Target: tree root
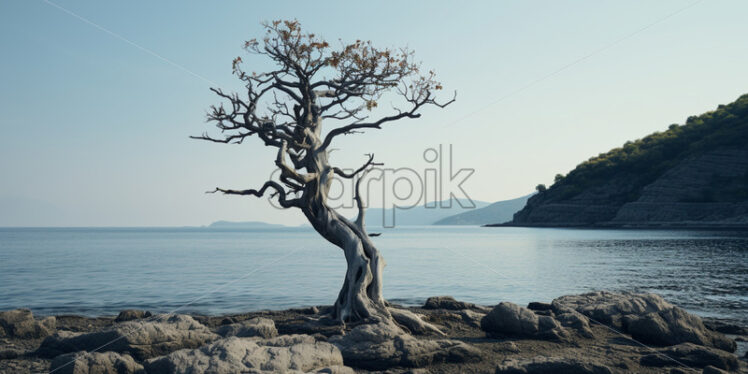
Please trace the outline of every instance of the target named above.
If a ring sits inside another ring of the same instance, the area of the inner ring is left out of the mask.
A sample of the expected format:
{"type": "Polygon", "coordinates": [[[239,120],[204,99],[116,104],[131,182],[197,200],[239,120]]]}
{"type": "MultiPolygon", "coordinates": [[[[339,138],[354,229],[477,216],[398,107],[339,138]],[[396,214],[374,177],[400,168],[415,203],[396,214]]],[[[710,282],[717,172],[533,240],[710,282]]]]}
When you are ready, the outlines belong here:
{"type": "Polygon", "coordinates": [[[414,313],[404,309],[388,308],[389,311],[394,321],[406,328],[413,334],[420,334],[435,333],[441,336],[445,336],[447,335],[434,325],[422,320],[420,316],[414,313]]]}

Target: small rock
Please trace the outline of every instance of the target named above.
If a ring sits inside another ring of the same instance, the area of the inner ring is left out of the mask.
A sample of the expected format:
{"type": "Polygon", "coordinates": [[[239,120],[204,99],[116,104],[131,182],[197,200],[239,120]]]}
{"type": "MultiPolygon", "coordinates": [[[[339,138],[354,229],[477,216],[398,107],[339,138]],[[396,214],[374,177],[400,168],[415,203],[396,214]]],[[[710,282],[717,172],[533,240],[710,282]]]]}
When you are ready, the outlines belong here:
{"type": "Polygon", "coordinates": [[[224,337],[236,336],[237,337],[253,337],[258,336],[264,338],[271,338],[279,335],[275,325],[274,321],[268,318],[260,317],[256,317],[238,323],[222,326],[218,328],[217,333],[224,337]]]}
{"type": "Polygon", "coordinates": [[[112,352],[106,352],[102,353],[96,352],[91,353],[87,352],[78,352],[58,356],[51,362],[50,371],[61,374],[88,374],[101,373],[124,374],[145,374],[143,366],[137,363],[128,355],[122,355],[112,352]]]}
{"type": "Polygon", "coordinates": [[[559,323],[551,317],[545,316],[539,316],[527,309],[512,303],[507,302],[503,302],[494,307],[481,321],[481,328],[490,335],[523,337],[527,337],[556,340],[563,339],[566,334],[559,323]]]}
{"type": "Polygon", "coordinates": [[[346,366],[336,365],[337,366],[333,366],[320,369],[314,372],[316,374],[355,374],[355,371],[351,368],[346,366]]]}
{"type": "Polygon", "coordinates": [[[16,309],[7,311],[0,312],[0,331],[2,331],[4,336],[25,339],[31,339],[42,338],[53,333],[56,328],[56,321],[55,317],[48,317],[41,320],[35,320],[32,313],[29,309],[16,309]]]}
{"type": "Polygon", "coordinates": [[[706,318],[702,321],[706,327],[711,330],[725,334],[736,335],[748,335],[748,328],[729,322],[729,321],[712,318],[706,318]]]}
{"type": "Polygon", "coordinates": [[[152,316],[152,313],[148,311],[132,309],[127,309],[129,310],[124,310],[119,313],[114,322],[122,322],[141,319],[147,318],[152,316]]]}
{"type": "Polygon", "coordinates": [[[563,313],[556,316],[556,319],[560,322],[562,326],[573,329],[574,330],[584,337],[589,338],[594,338],[594,335],[589,323],[589,319],[583,315],[575,311],[571,311],[569,312],[563,313]]]}
{"type": "Polygon", "coordinates": [[[516,345],[516,343],[510,341],[508,342],[504,342],[501,346],[501,350],[504,351],[512,353],[519,353],[521,352],[520,348],[516,345]]]}
{"type": "Polygon", "coordinates": [[[570,358],[562,358],[538,356],[528,360],[507,360],[498,366],[495,372],[497,374],[545,374],[549,373],[562,374],[611,374],[614,372],[608,367],[599,363],[570,358]]]}
{"type": "Polygon", "coordinates": [[[23,355],[24,352],[18,350],[12,349],[4,349],[0,350],[0,360],[13,359],[17,358],[22,355],[23,355]]]}
{"type": "Polygon", "coordinates": [[[310,337],[311,341],[304,338],[296,337],[284,340],[282,335],[271,342],[233,337],[222,339],[197,349],[189,350],[185,349],[174,352],[168,355],[148,360],[145,364],[148,373],[203,373],[224,374],[244,372],[250,372],[269,373],[299,371],[304,372],[327,372],[334,373],[338,372],[347,373],[332,367],[343,366],[343,359],[339,350],[331,344],[323,342],[316,342],[310,337]],[[290,345],[284,346],[277,346],[282,343],[290,345]]]}
{"type": "Polygon", "coordinates": [[[541,311],[552,310],[552,305],[548,303],[538,302],[530,302],[526,308],[535,311],[541,311]]]}
{"type": "Polygon", "coordinates": [[[736,370],[739,366],[737,357],[722,350],[698,345],[691,343],[684,343],[659,350],[658,354],[651,354],[643,356],[640,360],[641,365],[659,367],[664,366],[683,365],[702,368],[711,365],[724,370],[736,370]]]}
{"type": "Polygon", "coordinates": [[[466,324],[476,328],[480,328],[481,320],[485,317],[486,313],[480,313],[469,309],[465,309],[458,312],[458,314],[466,324]]]}
{"type": "Polygon", "coordinates": [[[429,297],[426,301],[423,307],[425,309],[435,309],[458,310],[474,308],[475,304],[462,302],[456,300],[450,296],[436,296],[434,297],[429,297]]]}

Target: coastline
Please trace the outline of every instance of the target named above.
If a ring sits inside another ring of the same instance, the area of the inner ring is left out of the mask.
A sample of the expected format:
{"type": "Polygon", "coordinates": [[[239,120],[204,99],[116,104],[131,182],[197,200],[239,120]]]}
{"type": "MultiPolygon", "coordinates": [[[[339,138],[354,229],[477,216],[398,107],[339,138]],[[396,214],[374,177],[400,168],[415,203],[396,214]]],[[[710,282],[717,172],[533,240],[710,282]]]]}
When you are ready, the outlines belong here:
{"type": "Polygon", "coordinates": [[[743,223],[739,224],[731,224],[718,222],[712,223],[691,223],[669,222],[633,223],[624,223],[610,222],[590,224],[538,223],[534,224],[505,222],[507,223],[499,223],[482,225],[481,227],[506,227],[529,228],[556,228],[579,229],[610,229],[633,230],[681,230],[704,231],[748,231],[748,224],[743,223]]]}
{"type": "Polygon", "coordinates": [[[659,373],[664,372],[706,373],[714,367],[730,372],[745,372],[748,368],[745,355],[748,327],[724,321],[699,318],[671,305],[657,295],[602,292],[563,296],[550,303],[534,302],[524,306],[503,302],[493,306],[484,306],[458,301],[450,297],[430,297],[423,306],[401,308],[407,313],[417,314],[441,332],[415,330],[413,326],[372,323],[342,325],[323,319],[329,306],[324,306],[209,316],[197,314],[173,315],[153,315],[146,311],[126,310],[116,316],[85,317],[72,315],[23,319],[15,311],[13,323],[8,322],[8,311],[0,314],[0,372],[89,372],[76,370],[100,368],[117,363],[129,367],[122,373],[203,372],[202,360],[209,357],[218,373],[235,372],[236,365],[255,365],[255,361],[239,361],[232,355],[266,357],[257,352],[273,353],[265,365],[284,372],[293,368],[298,372],[321,373],[385,372],[390,373],[515,373],[564,372],[597,373],[659,373]],[[653,327],[660,326],[661,330],[652,334],[653,327]],[[298,356],[297,352],[307,352],[310,356],[298,356]],[[287,362],[281,357],[296,357],[287,362]]]}

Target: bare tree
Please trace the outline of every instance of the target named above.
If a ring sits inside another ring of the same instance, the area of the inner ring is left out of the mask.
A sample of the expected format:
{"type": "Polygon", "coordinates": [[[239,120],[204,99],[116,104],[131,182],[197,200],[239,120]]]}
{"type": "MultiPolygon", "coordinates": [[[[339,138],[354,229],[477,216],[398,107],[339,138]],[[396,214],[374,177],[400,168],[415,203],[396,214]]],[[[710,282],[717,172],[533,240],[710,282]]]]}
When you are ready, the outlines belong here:
{"type": "Polygon", "coordinates": [[[377,49],[369,42],[360,41],[334,48],[321,38],[301,31],[298,21],[277,21],[264,25],[267,33],[261,41],[253,39],[245,43],[245,51],[272,59],[277,70],[263,73],[248,73],[241,69],[242,59],[238,56],[233,62],[233,72],[246,86],[246,97],[212,88],[227,103],[211,107],[207,121],[215,123],[222,135],[216,137],[205,134],[194,138],[223,143],[241,143],[248,137],[256,135],[264,144],[278,149],[275,165],[280,169],[279,181],[269,180],[257,189],[240,190],[217,188],[213,192],[260,197],[267,193],[276,198],[283,208],[299,208],[317,232],[331,243],[343,250],[347,263],[345,280],[333,308],[332,317],[341,322],[388,319],[394,316],[399,321],[402,313],[389,309],[382,295],[382,272],[385,262],[367,233],[364,222],[364,206],[359,189],[361,178],[375,164],[373,155],[369,155],[365,163],[353,172],[347,172],[328,163],[330,147],[337,137],[360,132],[365,129],[380,129],[382,125],[402,119],[418,118],[423,107],[430,105],[443,107],[453,102],[455,98],[443,103],[437,102],[433,93],[443,87],[434,80],[434,73],[421,74],[410,50],[377,49]],[[333,178],[356,179],[354,196],[358,211],[357,219],[350,220],[327,205],[327,198],[333,178]],[[397,96],[398,102],[386,116],[370,118],[382,95],[388,92],[397,96]],[[323,129],[323,121],[337,124],[325,133],[323,129]]]}

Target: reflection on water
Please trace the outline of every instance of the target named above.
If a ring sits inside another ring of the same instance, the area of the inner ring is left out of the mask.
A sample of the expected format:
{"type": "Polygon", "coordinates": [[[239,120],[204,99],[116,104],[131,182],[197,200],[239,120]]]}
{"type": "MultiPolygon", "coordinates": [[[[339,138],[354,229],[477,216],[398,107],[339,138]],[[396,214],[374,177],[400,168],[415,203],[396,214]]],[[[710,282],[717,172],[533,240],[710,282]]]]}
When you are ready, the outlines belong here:
{"type": "MultiPolygon", "coordinates": [[[[124,308],[143,308],[155,311],[170,311],[190,302],[181,310],[214,314],[332,303],[342,282],[345,264],[342,254],[309,229],[255,230],[220,230],[189,228],[165,229],[0,229],[0,308],[29,307],[39,314],[79,313],[92,315],[113,314],[124,308]]],[[[451,227],[399,227],[374,239],[389,265],[385,268],[385,298],[405,304],[417,304],[432,295],[451,295],[459,299],[482,304],[493,304],[505,300],[523,304],[532,301],[548,301],[560,295],[601,289],[657,292],[675,304],[702,315],[746,320],[748,307],[748,232],[716,232],[451,227]]]]}

